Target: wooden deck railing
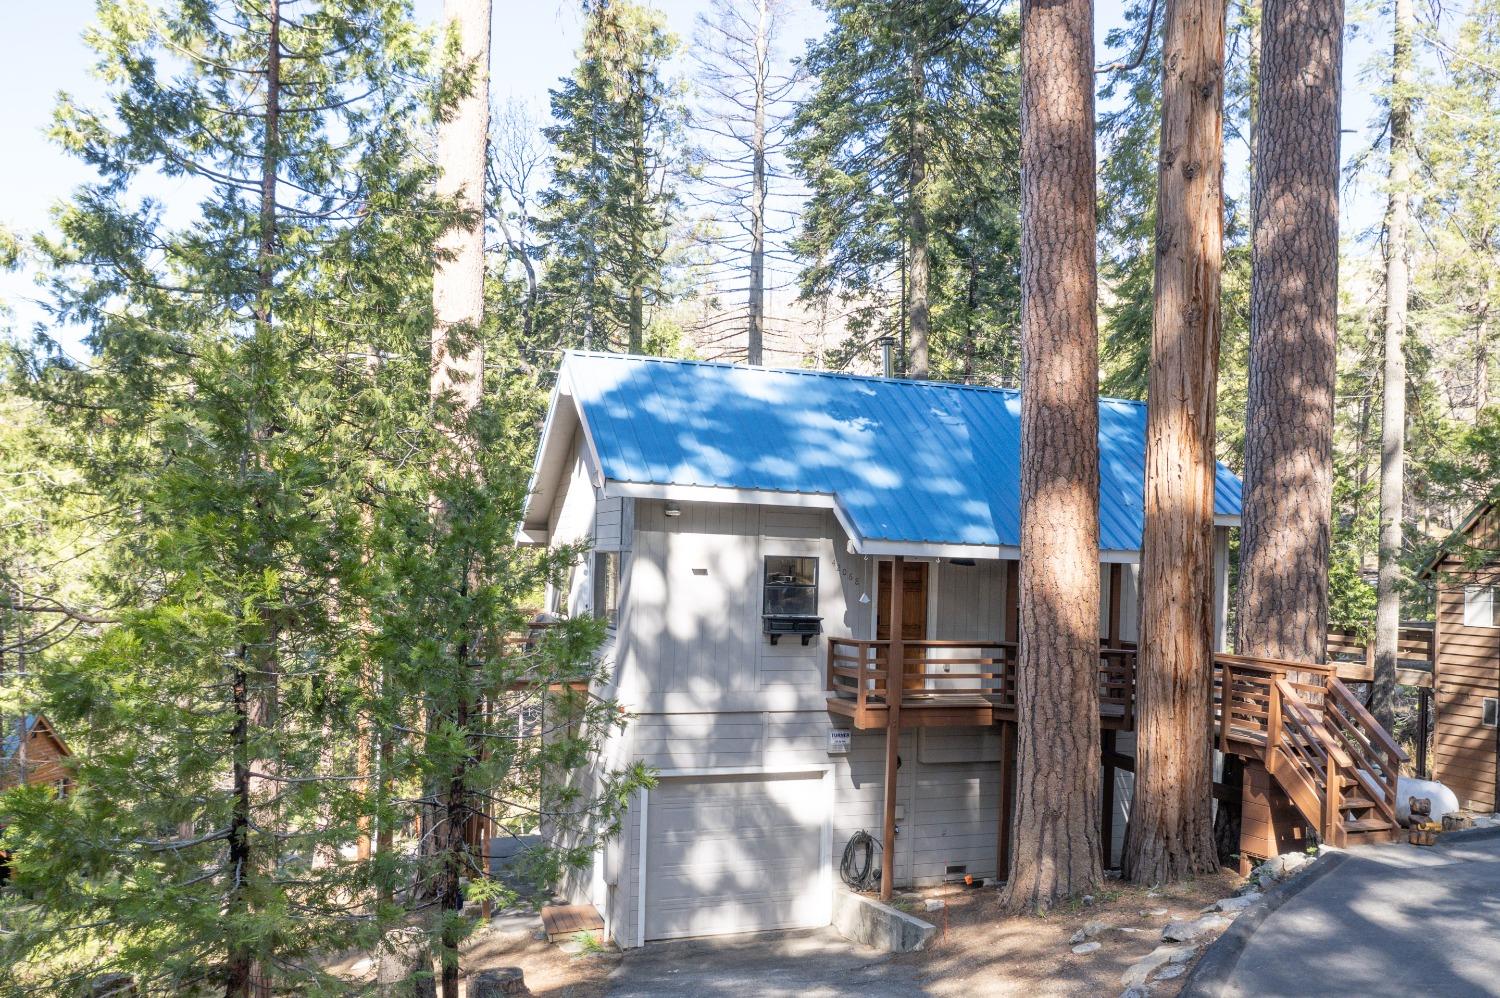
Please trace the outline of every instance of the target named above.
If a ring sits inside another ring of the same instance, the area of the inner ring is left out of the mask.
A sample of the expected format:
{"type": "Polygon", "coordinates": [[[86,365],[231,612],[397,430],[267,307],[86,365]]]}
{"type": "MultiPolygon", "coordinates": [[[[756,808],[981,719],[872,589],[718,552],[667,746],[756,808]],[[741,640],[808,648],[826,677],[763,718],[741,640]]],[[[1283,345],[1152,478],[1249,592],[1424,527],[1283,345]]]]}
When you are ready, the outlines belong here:
{"type": "MultiPolygon", "coordinates": [[[[1016,703],[1017,643],[1008,641],[906,640],[903,673],[906,699],[921,697],[924,701],[982,697],[997,709],[1014,710],[1016,703]]],[[[887,704],[886,683],[889,641],[839,638],[827,640],[827,688],[839,696],[853,701],[858,709],[887,704]]],[[[1135,647],[1127,645],[1100,648],[1099,689],[1101,712],[1111,717],[1129,718],[1133,712],[1135,685],[1135,647]]]]}
{"type": "Polygon", "coordinates": [[[1213,714],[1219,746],[1223,751],[1260,756],[1323,840],[1341,846],[1350,831],[1364,831],[1379,823],[1394,826],[1398,776],[1407,756],[1337,676],[1334,666],[1221,655],[1215,658],[1213,714]]]}

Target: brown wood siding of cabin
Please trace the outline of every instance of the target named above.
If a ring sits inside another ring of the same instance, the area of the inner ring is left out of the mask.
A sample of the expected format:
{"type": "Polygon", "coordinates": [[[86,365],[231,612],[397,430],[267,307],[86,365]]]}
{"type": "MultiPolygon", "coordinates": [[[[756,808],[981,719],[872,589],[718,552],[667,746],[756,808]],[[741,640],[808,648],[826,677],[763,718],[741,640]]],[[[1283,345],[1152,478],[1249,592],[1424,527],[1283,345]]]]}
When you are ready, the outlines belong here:
{"type": "MultiPolygon", "coordinates": [[[[25,782],[34,785],[51,785],[61,780],[70,779],[61,762],[66,754],[61,746],[46,727],[39,725],[29,732],[25,756],[25,782]]],[[[18,759],[14,756],[0,763],[0,792],[9,789],[17,784],[18,759]]],[[[14,726],[14,719],[6,719],[9,725],[14,726]]]]}
{"type": "MultiPolygon", "coordinates": [[[[1459,558],[1447,558],[1438,567],[1437,614],[1433,754],[1433,777],[1453,789],[1461,805],[1473,810],[1493,811],[1496,806],[1497,730],[1482,724],[1484,699],[1500,697],[1500,628],[1466,626],[1464,621],[1465,585],[1500,585],[1500,564],[1492,563],[1478,570],[1466,570],[1459,558]]],[[[1470,536],[1470,543],[1485,547],[1494,543],[1496,518],[1492,514],[1476,525],[1470,536]]]]}

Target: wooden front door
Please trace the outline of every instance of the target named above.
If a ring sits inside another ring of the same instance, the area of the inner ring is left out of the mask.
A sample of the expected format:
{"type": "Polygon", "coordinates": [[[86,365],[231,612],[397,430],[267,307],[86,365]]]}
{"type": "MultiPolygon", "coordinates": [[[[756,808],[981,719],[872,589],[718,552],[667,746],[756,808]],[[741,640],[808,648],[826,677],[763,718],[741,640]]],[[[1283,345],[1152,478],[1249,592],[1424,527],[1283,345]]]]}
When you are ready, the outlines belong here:
{"type": "MultiPolygon", "coordinates": [[[[908,642],[928,639],[928,588],[929,566],[927,562],[908,561],[904,563],[902,595],[902,638],[908,642]]],[[[884,641],[890,639],[891,600],[891,561],[880,561],[878,569],[878,595],[876,639],[884,641]]],[[[907,671],[903,678],[903,686],[907,689],[921,689],[925,680],[912,669],[912,660],[921,661],[922,657],[909,650],[906,655],[907,671]]]]}

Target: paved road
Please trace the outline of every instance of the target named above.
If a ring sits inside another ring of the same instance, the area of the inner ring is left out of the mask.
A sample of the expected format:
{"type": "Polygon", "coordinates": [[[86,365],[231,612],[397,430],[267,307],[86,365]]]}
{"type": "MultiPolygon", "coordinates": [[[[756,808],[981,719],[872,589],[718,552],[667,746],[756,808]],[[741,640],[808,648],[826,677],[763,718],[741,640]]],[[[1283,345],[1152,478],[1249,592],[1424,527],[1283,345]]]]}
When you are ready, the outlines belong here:
{"type": "Polygon", "coordinates": [[[887,955],[849,942],[831,929],[801,931],[652,944],[627,951],[610,979],[609,998],[658,998],[664,996],[729,996],[831,998],[857,995],[863,998],[907,998],[924,993],[911,966],[891,963],[887,955]]]}
{"type": "Polygon", "coordinates": [[[1433,848],[1393,845],[1353,850],[1347,860],[1272,913],[1255,931],[1229,978],[1235,993],[1262,998],[1285,996],[1463,996],[1500,995],[1500,836],[1433,848]]]}

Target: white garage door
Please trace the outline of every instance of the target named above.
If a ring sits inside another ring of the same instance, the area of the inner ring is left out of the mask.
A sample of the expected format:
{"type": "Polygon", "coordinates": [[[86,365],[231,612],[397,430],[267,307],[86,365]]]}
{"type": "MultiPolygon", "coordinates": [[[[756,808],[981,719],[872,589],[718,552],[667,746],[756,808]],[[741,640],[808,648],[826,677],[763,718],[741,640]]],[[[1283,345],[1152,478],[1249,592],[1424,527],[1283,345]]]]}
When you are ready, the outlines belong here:
{"type": "Polygon", "coordinates": [[[804,774],[665,778],[648,794],[645,917],[645,939],[651,940],[822,925],[828,922],[832,888],[824,873],[825,827],[830,805],[821,772],[804,774]]]}

